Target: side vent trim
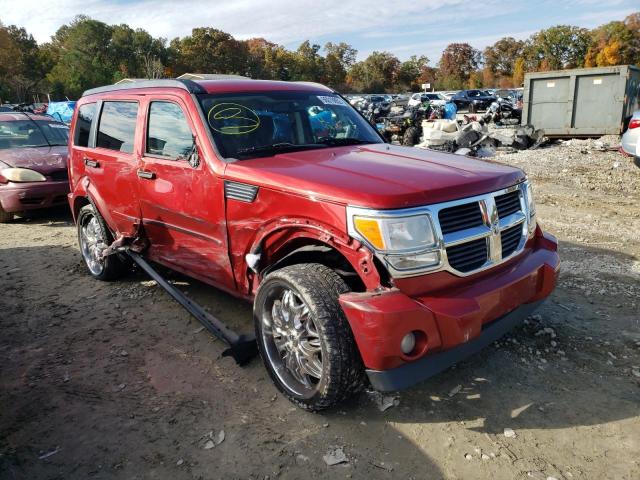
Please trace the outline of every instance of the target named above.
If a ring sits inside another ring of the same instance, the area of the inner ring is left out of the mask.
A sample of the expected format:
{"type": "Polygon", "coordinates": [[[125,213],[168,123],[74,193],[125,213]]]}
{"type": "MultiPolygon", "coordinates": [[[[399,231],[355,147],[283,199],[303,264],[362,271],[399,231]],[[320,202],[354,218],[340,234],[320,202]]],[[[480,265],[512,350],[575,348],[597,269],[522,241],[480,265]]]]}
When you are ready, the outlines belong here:
{"type": "Polygon", "coordinates": [[[255,199],[259,190],[257,186],[240,183],[232,181],[225,180],[224,185],[225,197],[228,199],[232,199],[249,203],[252,203],[255,199]]]}

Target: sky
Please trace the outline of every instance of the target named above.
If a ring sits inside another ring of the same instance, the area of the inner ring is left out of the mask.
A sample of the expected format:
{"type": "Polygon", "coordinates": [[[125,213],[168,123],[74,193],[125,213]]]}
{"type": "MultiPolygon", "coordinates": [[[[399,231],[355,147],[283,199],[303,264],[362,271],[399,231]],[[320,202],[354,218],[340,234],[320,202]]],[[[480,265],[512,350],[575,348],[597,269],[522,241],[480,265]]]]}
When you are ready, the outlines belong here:
{"type": "Polygon", "coordinates": [[[558,1],[512,0],[508,1],[424,0],[194,0],[179,1],[159,0],[10,0],[0,0],[0,22],[25,27],[39,43],[47,42],[58,28],[80,14],[111,24],[125,23],[134,28],[143,28],[156,37],[172,38],[189,34],[194,27],[209,26],[228,32],[238,39],[261,37],[293,49],[306,39],[322,45],[329,41],[335,42],[346,41],[358,50],[358,59],[362,59],[375,50],[392,52],[403,61],[413,54],[426,55],[435,65],[447,43],[467,42],[479,50],[505,36],[523,39],[541,29],[560,24],[567,24],[590,28],[615,20],[621,20],[627,15],[640,9],[638,0],[566,0],[558,1]]]}

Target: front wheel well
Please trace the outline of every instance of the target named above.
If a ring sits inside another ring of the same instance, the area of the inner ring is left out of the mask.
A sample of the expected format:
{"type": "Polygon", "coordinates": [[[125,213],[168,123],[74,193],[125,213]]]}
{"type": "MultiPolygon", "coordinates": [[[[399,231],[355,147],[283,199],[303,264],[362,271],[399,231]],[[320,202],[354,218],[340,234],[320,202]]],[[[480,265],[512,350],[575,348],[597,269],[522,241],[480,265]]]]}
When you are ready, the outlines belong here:
{"type": "Polygon", "coordinates": [[[319,242],[313,242],[294,248],[287,253],[282,255],[275,262],[263,269],[260,273],[262,278],[272,272],[291,265],[315,263],[323,265],[335,271],[345,282],[352,292],[362,292],[366,291],[365,285],[359,275],[349,261],[336,249],[326,244],[319,242]]]}
{"type": "Polygon", "coordinates": [[[73,217],[77,220],[80,210],[85,206],[91,203],[89,199],[86,197],[79,196],[75,198],[73,208],[73,217]]]}

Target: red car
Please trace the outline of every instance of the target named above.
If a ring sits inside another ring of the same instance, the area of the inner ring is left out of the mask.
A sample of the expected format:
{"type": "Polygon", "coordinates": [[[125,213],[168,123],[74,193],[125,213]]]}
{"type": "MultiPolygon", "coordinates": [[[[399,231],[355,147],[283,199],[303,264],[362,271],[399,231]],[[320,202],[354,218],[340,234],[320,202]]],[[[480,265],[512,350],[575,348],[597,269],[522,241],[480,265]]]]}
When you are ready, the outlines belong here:
{"type": "Polygon", "coordinates": [[[495,163],[419,149],[389,145],[337,92],[317,84],[221,78],[199,82],[167,80],[103,87],[87,91],[79,101],[71,128],[69,201],[77,223],[80,246],[89,273],[102,281],[115,278],[127,270],[126,250],[207,283],[253,303],[256,340],[265,365],[278,388],[297,405],[314,411],[331,407],[368,382],[381,391],[402,389],[441,371],[500,337],[533,311],[555,288],[559,267],[556,240],[537,225],[531,186],[521,170],[495,163]]]}
{"type": "Polygon", "coordinates": [[[47,116],[18,112],[12,113],[0,113],[0,223],[11,221],[15,213],[59,205],[65,205],[69,188],[67,164],[68,142],[68,126],[47,116]]]}

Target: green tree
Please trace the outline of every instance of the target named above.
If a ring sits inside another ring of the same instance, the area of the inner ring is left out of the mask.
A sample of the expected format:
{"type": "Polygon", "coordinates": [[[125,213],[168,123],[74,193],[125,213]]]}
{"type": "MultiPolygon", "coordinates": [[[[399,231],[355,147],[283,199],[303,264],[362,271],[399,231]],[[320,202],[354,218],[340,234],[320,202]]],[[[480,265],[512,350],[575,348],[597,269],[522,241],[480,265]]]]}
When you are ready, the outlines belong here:
{"type": "Polygon", "coordinates": [[[110,44],[113,28],[104,23],[82,16],[78,16],[70,24],[60,27],[53,37],[51,42],[52,56],[56,59],[53,67],[47,75],[47,79],[53,84],[62,86],[62,93],[71,98],[77,98],[88,88],[112,83],[116,69],[110,50],[110,44]]]}
{"type": "Polygon", "coordinates": [[[347,80],[349,85],[354,91],[371,93],[391,91],[395,89],[397,75],[400,65],[399,59],[394,55],[388,52],[381,52],[375,51],[363,61],[355,63],[349,72],[347,80]]]}
{"type": "Polygon", "coordinates": [[[484,66],[497,78],[512,76],[516,60],[522,55],[525,43],[521,40],[517,40],[512,37],[503,37],[492,45],[485,48],[483,52],[484,66]]]}
{"type": "Polygon", "coordinates": [[[545,70],[553,70],[582,67],[585,63],[585,59],[591,39],[589,31],[583,28],[564,25],[559,25],[539,32],[533,35],[524,50],[526,57],[534,68],[545,70]]]}
{"type": "Polygon", "coordinates": [[[467,43],[452,43],[446,47],[438,64],[440,71],[440,77],[439,81],[445,89],[461,89],[467,84],[471,74],[476,71],[480,62],[481,54],[480,52],[467,43]]]}
{"type": "Polygon", "coordinates": [[[324,63],[324,81],[330,86],[334,88],[344,88],[348,69],[355,63],[357,52],[352,46],[344,42],[337,43],[327,42],[324,47],[326,53],[324,63]]]}
{"type": "Polygon", "coordinates": [[[239,74],[243,75],[247,74],[248,52],[246,43],[237,40],[227,33],[217,29],[208,27],[193,28],[191,35],[181,38],[177,38],[171,41],[169,55],[172,62],[172,70],[175,75],[180,75],[187,72],[222,74],[239,74]]]}
{"type": "Polygon", "coordinates": [[[410,91],[419,90],[422,82],[420,80],[423,74],[428,67],[429,59],[425,56],[412,55],[409,59],[401,63],[398,69],[396,85],[399,90],[410,91]]]}

